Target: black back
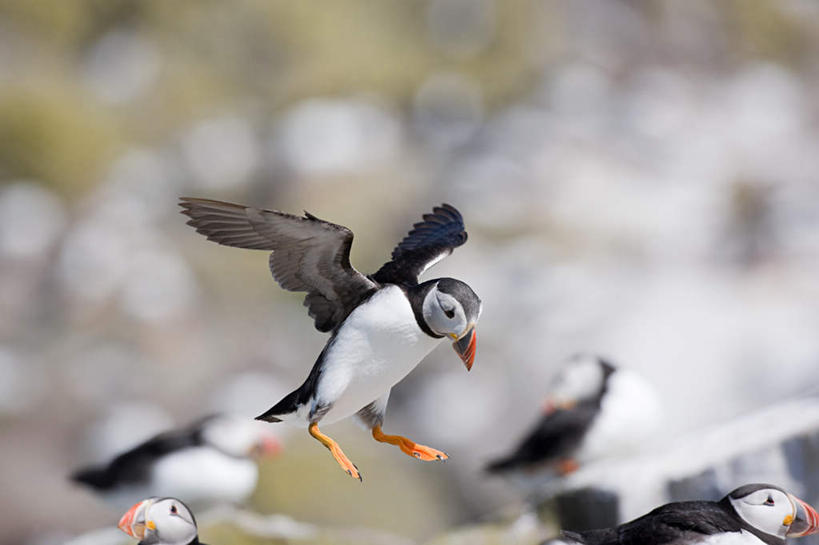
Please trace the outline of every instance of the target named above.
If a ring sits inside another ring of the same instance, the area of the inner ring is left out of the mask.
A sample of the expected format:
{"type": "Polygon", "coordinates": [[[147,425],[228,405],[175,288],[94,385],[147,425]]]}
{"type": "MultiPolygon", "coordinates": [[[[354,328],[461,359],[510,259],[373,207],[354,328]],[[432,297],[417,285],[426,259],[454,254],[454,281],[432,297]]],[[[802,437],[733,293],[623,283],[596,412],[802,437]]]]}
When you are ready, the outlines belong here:
{"type": "Polygon", "coordinates": [[[150,472],[153,465],[157,460],[166,455],[183,449],[200,446],[204,444],[202,433],[204,426],[212,417],[206,417],[185,428],[173,430],[159,434],[129,450],[118,455],[107,464],[82,468],[73,473],[70,478],[74,481],[100,491],[107,491],[122,485],[146,482],[150,477],[150,472]]]}
{"type": "Polygon", "coordinates": [[[698,543],[704,536],[747,530],[768,545],[784,545],[784,540],[761,532],[738,518],[727,497],[719,502],[692,501],[670,503],[660,507],[637,519],[614,528],[581,532],[563,532],[562,537],[568,541],[588,545],[682,545],[698,543]]]}
{"type": "Polygon", "coordinates": [[[594,397],[579,401],[572,409],[557,409],[549,413],[545,413],[510,456],[491,462],[486,469],[490,472],[499,472],[540,463],[556,462],[563,457],[571,456],[580,445],[586,433],[599,413],[603,398],[608,390],[608,379],[617,370],[607,361],[597,358],[603,370],[603,379],[601,388],[594,397]]]}
{"type": "Polygon", "coordinates": [[[504,458],[491,462],[487,467],[488,472],[500,472],[515,468],[556,461],[561,457],[568,456],[579,447],[587,430],[599,412],[599,404],[594,401],[585,401],[568,410],[560,409],[544,415],[518,446],[512,454],[504,458]]]}

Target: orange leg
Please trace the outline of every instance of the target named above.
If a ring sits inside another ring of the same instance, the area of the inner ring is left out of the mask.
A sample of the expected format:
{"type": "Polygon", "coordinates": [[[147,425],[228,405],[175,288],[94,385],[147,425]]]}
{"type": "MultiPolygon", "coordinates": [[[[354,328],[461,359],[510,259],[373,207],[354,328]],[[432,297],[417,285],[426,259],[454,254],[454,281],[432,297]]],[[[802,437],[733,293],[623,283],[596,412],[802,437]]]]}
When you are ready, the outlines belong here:
{"type": "Polygon", "coordinates": [[[349,460],[340,447],[335,441],[320,431],[317,423],[311,423],[308,428],[310,435],[316,439],[329,449],[331,453],[337,462],[346,473],[352,477],[362,481],[362,477],[356,466],[349,460]]]}
{"type": "Polygon", "coordinates": [[[579,465],[577,461],[571,458],[567,458],[558,462],[557,468],[557,472],[562,476],[566,476],[578,470],[579,469],[579,465]]]}
{"type": "Polygon", "coordinates": [[[422,445],[416,443],[404,437],[395,435],[388,435],[383,433],[380,426],[376,426],[372,428],[372,436],[376,441],[398,446],[402,451],[408,455],[423,461],[445,460],[448,459],[448,455],[441,451],[422,445]]]}

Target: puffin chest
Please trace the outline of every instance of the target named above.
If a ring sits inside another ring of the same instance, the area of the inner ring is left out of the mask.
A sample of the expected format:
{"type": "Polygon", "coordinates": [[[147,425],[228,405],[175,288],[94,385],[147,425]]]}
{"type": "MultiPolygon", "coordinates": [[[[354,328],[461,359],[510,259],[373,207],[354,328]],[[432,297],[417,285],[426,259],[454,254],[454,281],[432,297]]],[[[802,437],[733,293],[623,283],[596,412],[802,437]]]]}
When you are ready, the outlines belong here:
{"type": "Polygon", "coordinates": [[[377,292],[367,301],[354,310],[345,321],[325,354],[317,398],[334,404],[342,397],[354,397],[353,403],[363,403],[354,409],[357,410],[384,394],[414,368],[441,340],[423,332],[417,322],[409,301],[403,291],[398,286],[386,286],[377,292]]]}

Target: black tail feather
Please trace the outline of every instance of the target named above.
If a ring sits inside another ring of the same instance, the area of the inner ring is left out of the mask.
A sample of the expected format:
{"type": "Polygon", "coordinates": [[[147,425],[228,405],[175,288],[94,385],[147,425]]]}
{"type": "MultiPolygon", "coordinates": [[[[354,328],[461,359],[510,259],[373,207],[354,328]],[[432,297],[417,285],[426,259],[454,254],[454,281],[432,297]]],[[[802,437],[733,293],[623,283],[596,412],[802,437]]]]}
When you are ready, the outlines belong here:
{"type": "Polygon", "coordinates": [[[298,407],[300,394],[300,390],[295,390],[286,396],[275,405],[264,413],[254,419],[273,423],[283,421],[279,416],[290,414],[296,411],[298,407]]]}
{"type": "Polygon", "coordinates": [[[484,468],[487,473],[495,473],[493,474],[502,473],[508,471],[518,466],[518,460],[515,458],[509,457],[511,458],[506,458],[495,460],[491,462],[484,468]]]}
{"type": "Polygon", "coordinates": [[[97,489],[106,489],[110,487],[112,483],[109,473],[105,468],[95,467],[85,467],[74,472],[70,475],[70,479],[75,482],[84,485],[97,489]]]}

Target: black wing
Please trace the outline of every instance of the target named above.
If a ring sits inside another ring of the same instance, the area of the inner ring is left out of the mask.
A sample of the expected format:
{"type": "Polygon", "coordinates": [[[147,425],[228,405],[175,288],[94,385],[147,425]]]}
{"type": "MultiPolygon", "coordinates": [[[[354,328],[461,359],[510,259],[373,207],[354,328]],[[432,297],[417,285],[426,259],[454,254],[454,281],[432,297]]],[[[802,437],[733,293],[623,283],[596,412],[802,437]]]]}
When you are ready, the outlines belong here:
{"type": "Polygon", "coordinates": [[[207,238],[220,244],[242,248],[270,250],[269,267],[274,278],[285,290],[307,292],[304,303],[318,331],[331,331],[378,285],[351,267],[349,257],[353,233],[345,227],[324,221],[308,213],[301,217],[273,210],[261,209],[219,201],[183,197],[179,200],[184,213],[191,218],[188,223],[207,238]]]}
{"type": "Polygon", "coordinates": [[[685,543],[699,543],[705,536],[730,532],[740,532],[743,526],[736,517],[729,515],[728,511],[715,502],[691,501],[693,502],[677,502],[664,505],[643,516],[617,528],[618,539],[616,543],[624,545],[653,545],[685,543]]]}
{"type": "Polygon", "coordinates": [[[382,266],[372,277],[376,281],[381,283],[418,284],[418,277],[427,269],[451,253],[457,247],[465,243],[467,239],[463,218],[456,208],[447,203],[434,208],[432,213],[423,215],[423,221],[414,224],[413,228],[403,240],[393,249],[391,261],[382,266]]]}
{"type": "Polygon", "coordinates": [[[87,467],[74,472],[70,478],[74,481],[101,491],[112,489],[125,484],[146,482],[150,477],[150,472],[153,465],[158,459],[167,454],[183,449],[202,445],[201,424],[204,420],[187,428],[169,431],[155,436],[131,449],[119,455],[106,465],[87,467]]]}
{"type": "Polygon", "coordinates": [[[570,456],[579,445],[598,411],[597,407],[589,403],[581,403],[570,409],[559,409],[543,416],[537,424],[523,440],[512,454],[504,458],[491,462],[487,467],[488,472],[500,472],[520,467],[525,467],[543,463],[555,462],[564,457],[570,456]]]}
{"type": "Polygon", "coordinates": [[[742,523],[717,502],[691,501],[666,504],[637,519],[614,528],[577,532],[565,531],[557,538],[548,541],[541,545],[581,544],[586,545],[678,545],[700,543],[708,536],[730,532],[740,532],[743,528],[742,523]]]}

